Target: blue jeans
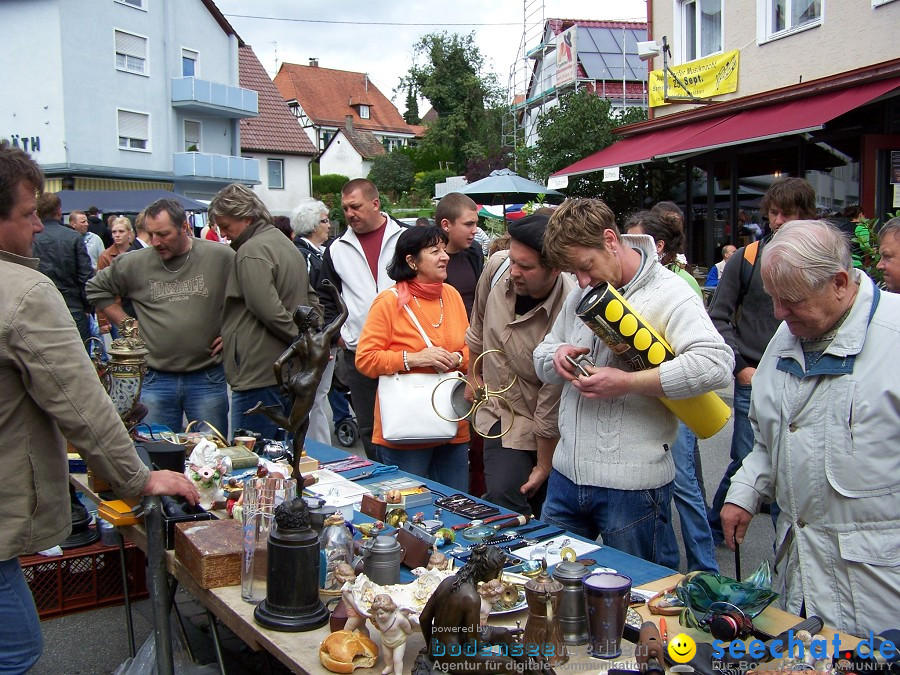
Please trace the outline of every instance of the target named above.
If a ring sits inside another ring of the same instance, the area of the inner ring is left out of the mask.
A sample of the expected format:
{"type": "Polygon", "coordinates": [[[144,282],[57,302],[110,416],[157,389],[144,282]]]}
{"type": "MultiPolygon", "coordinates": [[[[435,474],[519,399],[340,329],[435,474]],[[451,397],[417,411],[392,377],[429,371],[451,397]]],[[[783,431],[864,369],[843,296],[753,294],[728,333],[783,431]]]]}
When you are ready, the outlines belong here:
{"type": "MultiPolygon", "coordinates": [[[[695,462],[695,447],[698,443],[695,434],[684,424],[680,423],[677,438],[671,449],[676,471],[674,486],[674,502],[679,515],[686,554],[688,571],[704,571],[719,573],[712,533],[707,518],[707,508],[701,492],[695,462]]],[[[674,555],[678,555],[677,542],[673,540],[669,544],[674,546],[674,555]]]]}
{"type": "Polygon", "coordinates": [[[446,443],[435,447],[420,449],[400,450],[378,445],[372,446],[378,451],[378,461],[384,464],[397,466],[400,470],[441,483],[459,492],[466,492],[468,488],[468,443],[446,443]]]}
{"type": "Polygon", "coordinates": [[[263,438],[285,440],[279,432],[280,426],[262,414],[247,415],[247,411],[253,408],[257,403],[261,402],[266,406],[280,406],[282,414],[289,415],[289,399],[282,395],[277,384],[272,386],[239,391],[232,391],[232,399],[231,418],[233,430],[244,429],[251,430],[260,434],[263,438]]]}
{"type": "Polygon", "coordinates": [[[25,673],[39,660],[43,647],[40,622],[33,598],[17,557],[0,563],[0,675],[25,673]]]}
{"type": "Polygon", "coordinates": [[[677,552],[673,557],[665,544],[667,537],[674,537],[670,507],[675,481],[655,489],[627,490],[578,485],[554,469],[548,479],[547,497],[540,518],[545,522],[570,531],[587,539],[595,540],[599,534],[606,545],[657,564],[676,569],[679,562],[677,552]]]}
{"type": "Polygon", "coordinates": [[[346,393],[340,391],[333,387],[328,394],[328,400],[332,410],[332,414],[333,424],[336,426],[339,422],[352,417],[349,402],[346,393]]]}
{"type": "Polygon", "coordinates": [[[160,371],[149,368],[144,380],[141,393],[141,402],[145,404],[150,411],[144,421],[148,424],[162,424],[177,432],[184,430],[183,417],[189,422],[195,420],[208,422],[224,435],[228,434],[228,410],[227,387],[223,365],[215,365],[203,370],[181,373],[160,371]]]}
{"type": "Polygon", "coordinates": [[[164,424],[173,431],[184,431],[183,417],[187,417],[188,423],[197,420],[210,423],[224,434],[228,434],[228,386],[225,382],[225,368],[220,365],[187,373],[174,373],[148,368],[141,391],[141,401],[149,410],[144,421],[148,424],[164,424]]]}
{"type": "Polygon", "coordinates": [[[716,542],[722,542],[723,536],[720,514],[733,476],[741,466],[744,458],[752,451],[754,443],[754,436],[749,420],[749,410],[752,388],[748,385],[741,385],[735,382],[734,391],[734,412],[733,433],[730,451],[730,462],[714,496],[708,515],[708,520],[716,542]]]}

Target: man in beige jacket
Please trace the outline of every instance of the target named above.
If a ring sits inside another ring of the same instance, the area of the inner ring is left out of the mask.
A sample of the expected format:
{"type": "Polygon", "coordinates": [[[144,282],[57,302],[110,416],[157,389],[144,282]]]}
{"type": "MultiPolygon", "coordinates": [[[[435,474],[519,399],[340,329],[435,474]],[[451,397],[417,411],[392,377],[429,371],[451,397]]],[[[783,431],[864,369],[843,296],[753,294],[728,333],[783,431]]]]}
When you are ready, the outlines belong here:
{"type": "Polygon", "coordinates": [[[66,438],[84,456],[91,468],[113,485],[120,497],[156,494],[181,495],[194,505],[200,496],[185,475],[168,471],[149,472],[138,457],[131,440],[84,349],[72,317],[55,285],[37,270],[37,259],[31,257],[33,237],[44,228],[36,213],[36,193],[43,188],[43,176],[37,164],[23,151],[0,144],[0,392],[0,433],[5,447],[0,456],[0,516],[4,525],[0,531],[0,672],[26,672],[38,659],[42,650],[40,622],[17,556],[52,547],[67,538],[72,524],[67,483],[66,438]]]}
{"type": "Polygon", "coordinates": [[[483,359],[483,380],[492,391],[500,391],[516,377],[515,384],[501,395],[509,402],[511,409],[492,396],[479,410],[474,423],[480,433],[495,437],[504,432],[502,438],[485,438],[484,460],[487,497],[490,501],[523,514],[539,515],[546,491],[545,482],[552,468],[552,457],[559,438],[557,419],[561,385],[542,383],[536,375],[531,354],[552,326],[574,284],[571,278],[550,265],[542,254],[542,239],[549,218],[535,214],[509,224],[510,250],[496,253],[488,262],[478,284],[466,341],[473,361],[480,353],[494,349],[502,350],[504,355],[488,354],[483,359]]]}

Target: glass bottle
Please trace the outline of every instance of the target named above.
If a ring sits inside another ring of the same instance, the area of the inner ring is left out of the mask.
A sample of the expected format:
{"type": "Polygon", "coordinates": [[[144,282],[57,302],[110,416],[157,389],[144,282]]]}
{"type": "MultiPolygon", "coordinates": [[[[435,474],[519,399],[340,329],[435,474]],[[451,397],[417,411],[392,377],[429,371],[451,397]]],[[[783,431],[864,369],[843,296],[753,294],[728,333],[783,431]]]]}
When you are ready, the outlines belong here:
{"type": "Polygon", "coordinates": [[[335,577],[337,566],[343,563],[353,566],[353,539],[348,530],[343,515],[336,513],[325,518],[325,525],[320,538],[320,546],[324,560],[325,570],[324,582],[322,588],[326,590],[339,590],[343,584],[340,580],[335,577]]]}

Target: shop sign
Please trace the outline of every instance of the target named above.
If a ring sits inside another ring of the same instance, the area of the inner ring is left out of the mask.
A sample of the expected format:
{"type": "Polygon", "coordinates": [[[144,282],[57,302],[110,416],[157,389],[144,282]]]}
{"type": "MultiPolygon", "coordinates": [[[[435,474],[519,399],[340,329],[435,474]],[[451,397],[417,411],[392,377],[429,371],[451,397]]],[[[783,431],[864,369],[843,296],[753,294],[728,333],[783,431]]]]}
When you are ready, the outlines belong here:
{"type": "MultiPolygon", "coordinates": [[[[739,50],[728,52],[696,60],[677,66],[671,67],[668,76],[668,96],[679,98],[691,96],[701,99],[736,92],[738,80],[739,50]],[[684,86],[679,83],[673,73],[684,86]]],[[[649,73],[649,107],[656,107],[670,104],[664,101],[664,78],[662,70],[654,70],[649,73]]]]}

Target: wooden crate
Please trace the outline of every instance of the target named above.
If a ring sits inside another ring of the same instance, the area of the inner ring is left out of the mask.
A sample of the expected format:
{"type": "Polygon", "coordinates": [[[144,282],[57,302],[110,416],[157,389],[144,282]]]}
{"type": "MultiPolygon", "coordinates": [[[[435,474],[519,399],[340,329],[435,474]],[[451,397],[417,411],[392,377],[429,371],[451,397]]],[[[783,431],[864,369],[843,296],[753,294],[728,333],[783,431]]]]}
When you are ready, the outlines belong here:
{"type": "Polygon", "coordinates": [[[241,583],[242,529],[240,521],[233,519],[175,523],[175,555],[202,588],[207,589],[236,585],[241,583]]]}

